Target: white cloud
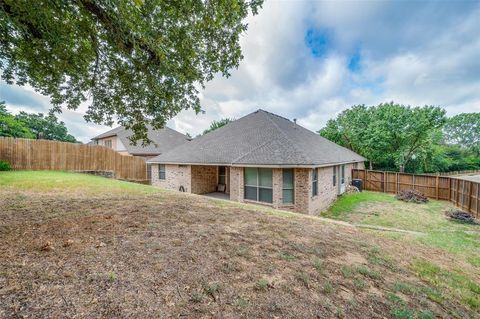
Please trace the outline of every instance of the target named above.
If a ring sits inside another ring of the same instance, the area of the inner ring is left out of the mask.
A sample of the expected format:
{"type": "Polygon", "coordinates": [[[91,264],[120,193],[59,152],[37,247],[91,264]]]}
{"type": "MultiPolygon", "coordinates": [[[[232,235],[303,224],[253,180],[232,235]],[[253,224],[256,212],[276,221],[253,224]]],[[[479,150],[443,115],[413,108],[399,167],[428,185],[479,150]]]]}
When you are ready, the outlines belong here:
{"type": "MultiPolygon", "coordinates": [[[[248,19],[249,29],[241,39],[242,50],[245,57],[238,70],[233,70],[231,78],[216,77],[201,93],[201,101],[205,114],[196,114],[192,111],[184,111],[167,123],[170,127],[195,135],[202,132],[211,122],[225,117],[238,118],[261,107],[289,118],[297,118],[299,123],[312,130],[318,130],[330,119],[349,106],[356,104],[375,104],[392,100],[401,103],[415,105],[433,104],[445,107],[449,115],[464,112],[480,112],[480,58],[480,39],[477,34],[480,29],[480,3],[466,1],[444,2],[330,1],[321,2],[299,1],[267,1],[259,14],[248,19]],[[327,51],[320,57],[313,56],[305,41],[307,30],[328,30],[329,37],[327,51]],[[354,72],[347,67],[354,52],[360,54],[360,69],[354,72]]],[[[105,127],[85,124],[78,113],[65,113],[60,117],[84,140],[100,131],[105,127]]]]}

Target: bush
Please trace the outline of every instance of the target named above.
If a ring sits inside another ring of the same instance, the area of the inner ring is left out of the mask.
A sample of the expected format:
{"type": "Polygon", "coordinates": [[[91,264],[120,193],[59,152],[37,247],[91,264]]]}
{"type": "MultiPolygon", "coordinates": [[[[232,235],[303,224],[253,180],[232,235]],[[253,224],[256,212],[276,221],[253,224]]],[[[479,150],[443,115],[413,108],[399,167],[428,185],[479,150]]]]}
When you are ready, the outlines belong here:
{"type": "Polygon", "coordinates": [[[424,203],[428,202],[428,198],[422,193],[415,190],[406,190],[399,192],[395,197],[396,199],[401,200],[407,202],[420,203],[424,203]]]}
{"type": "Polygon", "coordinates": [[[2,160],[0,160],[0,171],[9,171],[11,170],[11,166],[10,166],[9,162],[2,160]]]}

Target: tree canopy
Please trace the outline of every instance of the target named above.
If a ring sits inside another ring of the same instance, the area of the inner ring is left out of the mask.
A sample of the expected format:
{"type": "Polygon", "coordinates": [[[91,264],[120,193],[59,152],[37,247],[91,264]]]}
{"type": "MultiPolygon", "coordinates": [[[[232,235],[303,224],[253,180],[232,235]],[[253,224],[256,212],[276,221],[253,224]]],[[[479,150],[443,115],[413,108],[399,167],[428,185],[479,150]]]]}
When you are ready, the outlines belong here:
{"type": "Polygon", "coordinates": [[[209,128],[203,131],[202,135],[204,135],[219,128],[224,126],[229,123],[235,120],[236,119],[225,118],[217,121],[214,120],[210,125],[209,128]]]}
{"type": "Polygon", "coordinates": [[[30,131],[34,136],[35,139],[40,139],[53,140],[76,143],[77,142],[74,136],[70,135],[63,121],[58,121],[56,116],[52,114],[46,115],[40,113],[36,114],[21,112],[16,116],[16,119],[24,124],[30,131]]]}
{"type": "Polygon", "coordinates": [[[435,153],[434,146],[439,144],[442,140],[441,129],[446,120],[445,111],[441,108],[432,106],[412,107],[391,102],[374,106],[356,105],[344,111],[335,119],[329,120],[326,126],[320,130],[319,134],[341,145],[351,149],[369,159],[375,167],[385,169],[394,169],[402,171],[405,167],[419,163],[423,163],[435,153]]]}
{"type": "Polygon", "coordinates": [[[231,69],[237,67],[242,58],[239,37],[248,28],[245,19],[250,13],[256,14],[264,0],[234,0],[202,1],[198,0],[178,2],[155,0],[134,0],[103,1],[93,0],[63,1],[0,0],[0,71],[4,81],[21,85],[28,84],[42,94],[50,96],[55,111],[60,111],[63,105],[74,110],[83,102],[88,101],[87,120],[111,125],[115,119],[120,124],[134,131],[133,140],[143,139],[148,142],[146,125],[150,124],[157,129],[163,127],[166,121],[184,109],[201,110],[198,89],[217,74],[228,76],[231,69]]]}
{"type": "Polygon", "coordinates": [[[464,148],[473,152],[478,156],[480,156],[480,113],[463,113],[449,118],[444,128],[446,142],[450,144],[454,144],[459,145],[464,148]]]}
{"type": "Polygon", "coordinates": [[[34,138],[34,135],[24,123],[20,121],[14,116],[8,112],[3,101],[0,101],[0,136],[6,137],[23,138],[34,138]]]}

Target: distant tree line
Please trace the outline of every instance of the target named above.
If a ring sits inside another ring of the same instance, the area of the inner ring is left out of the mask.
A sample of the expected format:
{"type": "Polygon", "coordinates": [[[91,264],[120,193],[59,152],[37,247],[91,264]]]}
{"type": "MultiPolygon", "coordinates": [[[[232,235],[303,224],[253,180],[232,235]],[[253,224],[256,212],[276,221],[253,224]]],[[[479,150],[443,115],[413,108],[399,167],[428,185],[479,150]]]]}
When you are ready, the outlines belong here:
{"type": "Polygon", "coordinates": [[[480,113],[464,113],[448,118],[444,109],[432,106],[414,107],[398,104],[391,102],[375,106],[355,105],[339,114],[336,118],[328,121],[325,127],[318,131],[320,135],[332,141],[348,148],[360,154],[370,161],[366,164],[374,169],[423,173],[480,169],[480,113]]]}
{"type": "Polygon", "coordinates": [[[23,112],[23,111],[16,115],[11,114],[6,108],[4,102],[0,101],[0,136],[7,137],[54,140],[68,142],[78,142],[73,135],[69,134],[64,122],[58,120],[56,116],[52,114],[45,115],[41,113],[36,114],[23,112]]]}

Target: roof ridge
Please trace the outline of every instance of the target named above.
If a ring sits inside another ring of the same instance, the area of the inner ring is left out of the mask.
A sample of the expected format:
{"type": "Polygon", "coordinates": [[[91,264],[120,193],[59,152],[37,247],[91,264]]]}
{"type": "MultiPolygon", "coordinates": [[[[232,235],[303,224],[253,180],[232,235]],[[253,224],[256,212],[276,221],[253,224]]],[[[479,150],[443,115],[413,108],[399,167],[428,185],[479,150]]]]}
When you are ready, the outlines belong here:
{"type": "MultiPolygon", "coordinates": [[[[284,137],[285,139],[289,141],[291,145],[295,150],[298,154],[301,154],[305,161],[310,161],[310,158],[307,156],[297,148],[295,144],[281,128],[268,116],[267,117],[277,129],[284,137]]],[[[284,117],[278,116],[279,117],[285,119],[284,117]]],[[[286,119],[286,120],[290,122],[290,120],[286,119]]],[[[268,111],[267,113],[269,113],[268,111]]]]}
{"type": "Polygon", "coordinates": [[[234,159],[231,164],[233,164],[243,158],[250,154],[254,151],[262,147],[271,142],[272,141],[267,141],[263,143],[254,148],[238,157],[239,158],[234,159]]]}

